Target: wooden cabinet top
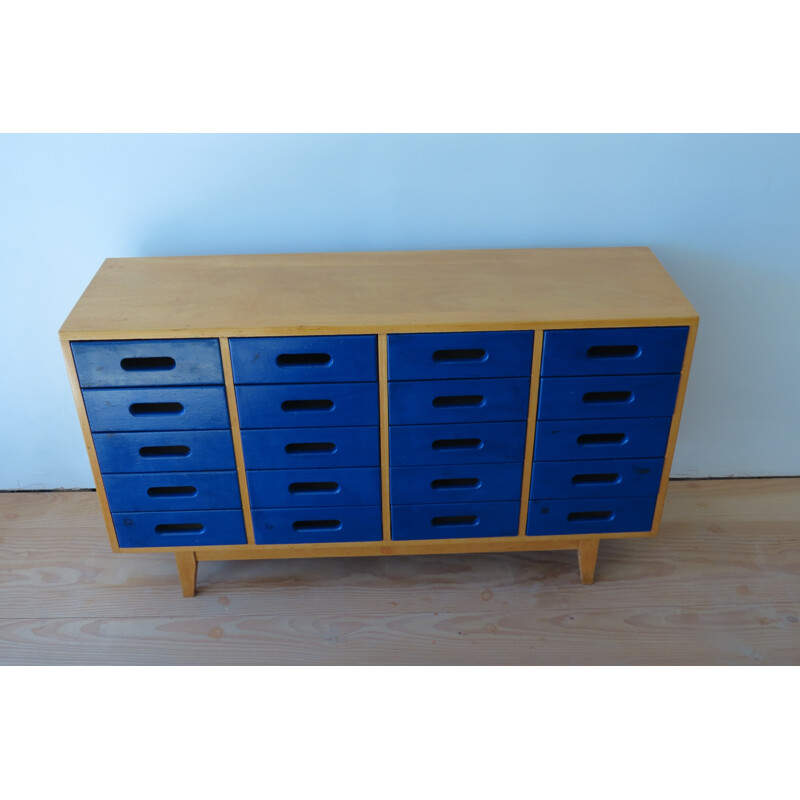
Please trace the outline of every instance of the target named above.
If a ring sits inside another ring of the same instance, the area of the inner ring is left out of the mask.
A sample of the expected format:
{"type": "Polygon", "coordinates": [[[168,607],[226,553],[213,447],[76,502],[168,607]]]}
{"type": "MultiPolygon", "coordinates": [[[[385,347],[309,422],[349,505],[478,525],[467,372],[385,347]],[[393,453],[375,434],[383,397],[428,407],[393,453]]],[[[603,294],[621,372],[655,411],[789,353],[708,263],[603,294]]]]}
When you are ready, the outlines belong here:
{"type": "Polygon", "coordinates": [[[60,330],[62,340],[91,339],[405,332],[696,324],[698,315],[648,247],[613,248],[474,250],[373,252],[106,259],[60,330]]]}

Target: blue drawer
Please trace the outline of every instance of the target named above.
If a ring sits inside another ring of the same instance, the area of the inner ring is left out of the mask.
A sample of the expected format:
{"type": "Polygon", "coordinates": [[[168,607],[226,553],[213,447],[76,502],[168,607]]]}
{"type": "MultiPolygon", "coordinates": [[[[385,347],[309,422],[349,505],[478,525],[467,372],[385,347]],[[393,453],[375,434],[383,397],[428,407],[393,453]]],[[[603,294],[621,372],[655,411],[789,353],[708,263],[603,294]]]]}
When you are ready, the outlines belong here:
{"type": "Polygon", "coordinates": [[[400,466],[491,463],[523,461],[527,422],[514,422],[451,424],[390,427],[390,463],[392,467],[400,466]]]}
{"type": "Polygon", "coordinates": [[[392,506],[392,540],[460,539],[465,538],[508,537],[518,535],[520,502],[475,502],[471,503],[459,503],[392,506]]]}
{"type": "Polygon", "coordinates": [[[378,383],[334,383],[327,384],[271,385],[244,385],[236,387],[240,426],[244,428],[269,428],[361,426],[378,425],[378,383]]]}
{"type": "Polygon", "coordinates": [[[91,430],[95,432],[114,431],[197,430],[210,429],[224,429],[230,427],[224,386],[121,389],[87,389],[82,392],[91,430]]]}
{"type": "Polygon", "coordinates": [[[633,419],[544,421],[537,423],[534,448],[534,461],[568,461],[592,459],[662,458],[665,454],[672,418],[666,417],[633,419]]]}
{"type": "Polygon", "coordinates": [[[610,498],[657,495],[659,489],[663,468],[663,459],[627,459],[621,460],[567,461],[534,462],[530,495],[530,499],[610,498]]]}
{"type": "Polygon", "coordinates": [[[184,547],[193,547],[247,544],[242,512],[238,510],[202,510],[196,511],[129,512],[111,514],[120,547],[163,547],[167,548],[184,547]]]}
{"type": "Polygon", "coordinates": [[[381,481],[379,468],[342,468],[336,469],[254,470],[247,470],[247,477],[251,508],[272,508],[377,505],[381,504],[381,481]]]}
{"type": "Polygon", "coordinates": [[[171,511],[213,509],[241,509],[241,501],[236,471],[221,472],[159,473],[119,475],[104,475],[103,482],[112,512],[144,511],[171,511]]]}
{"type": "Polygon", "coordinates": [[[373,334],[344,336],[272,337],[268,338],[237,338],[229,339],[234,380],[237,384],[365,382],[377,380],[377,361],[376,338],[373,334]]]}
{"type": "Polygon", "coordinates": [[[380,466],[379,431],[377,426],[365,427],[273,429],[254,429],[242,431],[242,436],[245,464],[248,469],[287,469],[380,466]]]}
{"type": "Polygon", "coordinates": [[[211,385],[224,383],[218,339],[174,339],[170,340],[146,340],[73,342],[71,346],[80,386],[96,388],[200,384],[211,385]]]}
{"type": "Polygon", "coordinates": [[[587,329],[546,331],[544,335],[541,376],[556,376],[679,373],[682,368],[688,332],[688,327],[639,327],[631,328],[587,329]]]}
{"type": "Polygon", "coordinates": [[[382,519],[380,506],[363,506],[305,509],[293,508],[254,510],[252,514],[256,544],[294,544],[380,541],[382,537],[382,519]]]}
{"type": "Polygon", "coordinates": [[[526,420],[529,401],[529,380],[525,378],[499,378],[501,379],[393,382],[389,384],[389,408],[390,424],[395,425],[438,423],[458,423],[526,420]]]}
{"type": "Polygon", "coordinates": [[[591,534],[629,532],[645,532],[651,529],[656,500],[656,497],[630,497],[628,498],[599,499],[543,500],[532,500],[529,505],[527,532],[529,536],[591,534]]]}
{"type": "Polygon", "coordinates": [[[519,500],[521,493],[522,467],[521,463],[398,467],[390,468],[391,503],[396,504],[419,504],[519,500]]]}
{"type": "Polygon", "coordinates": [[[646,375],[642,376],[602,376],[554,378],[542,378],[540,384],[538,415],[539,420],[618,418],[671,416],[674,410],[680,375],[646,375]]]}
{"type": "Polygon", "coordinates": [[[533,331],[501,331],[494,332],[439,333],[419,334],[396,334],[388,336],[388,368],[389,380],[409,380],[475,378],[530,377],[531,370],[533,331]]]}
{"type": "Polygon", "coordinates": [[[114,473],[134,473],[180,471],[235,470],[236,466],[230,431],[226,430],[209,431],[110,433],[94,434],[93,440],[101,471],[105,474],[114,473]]]}

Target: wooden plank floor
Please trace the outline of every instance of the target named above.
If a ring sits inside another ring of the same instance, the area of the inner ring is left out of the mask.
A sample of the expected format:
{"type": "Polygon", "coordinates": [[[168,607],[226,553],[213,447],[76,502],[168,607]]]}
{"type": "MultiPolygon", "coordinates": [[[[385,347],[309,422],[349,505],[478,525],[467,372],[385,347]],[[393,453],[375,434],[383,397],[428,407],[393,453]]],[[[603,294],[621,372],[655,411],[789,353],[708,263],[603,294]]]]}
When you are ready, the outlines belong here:
{"type": "Polygon", "coordinates": [[[200,563],[197,598],[181,598],[173,556],[111,554],[94,492],[0,493],[0,664],[797,664],[800,660],[800,478],[672,482],[660,536],[651,540],[618,540],[602,543],[594,586],[579,584],[575,552],[200,563]]]}

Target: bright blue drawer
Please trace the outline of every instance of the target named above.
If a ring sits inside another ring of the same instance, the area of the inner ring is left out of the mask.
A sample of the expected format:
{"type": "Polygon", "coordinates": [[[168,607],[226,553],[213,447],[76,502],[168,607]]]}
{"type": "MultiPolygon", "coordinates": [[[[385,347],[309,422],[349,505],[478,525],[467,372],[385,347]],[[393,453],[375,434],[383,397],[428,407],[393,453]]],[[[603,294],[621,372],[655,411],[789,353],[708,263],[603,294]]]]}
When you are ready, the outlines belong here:
{"type": "Polygon", "coordinates": [[[244,385],[236,387],[240,426],[246,428],[338,427],[378,425],[378,383],[334,383],[327,384],[269,385],[244,385]]]}
{"type": "Polygon", "coordinates": [[[134,473],[180,471],[234,470],[236,466],[230,431],[226,430],[188,431],[112,433],[93,434],[93,441],[102,473],[134,473]]]}
{"type": "Polygon", "coordinates": [[[455,379],[466,378],[529,377],[531,370],[533,331],[501,331],[494,332],[437,333],[421,334],[396,334],[388,336],[388,370],[389,380],[455,379]]]}
{"type": "Polygon", "coordinates": [[[652,496],[658,494],[663,468],[663,459],[626,459],[620,460],[567,461],[534,462],[530,495],[530,499],[608,498],[642,496],[652,496]]]}
{"type": "Polygon", "coordinates": [[[530,502],[527,529],[527,535],[568,535],[631,532],[645,532],[651,529],[656,500],[656,497],[631,497],[627,498],[601,499],[535,500],[530,502]]]}
{"type": "Polygon", "coordinates": [[[247,544],[242,512],[238,510],[202,510],[193,511],[132,512],[114,513],[112,517],[119,544],[121,548],[136,547],[193,547],[247,544]]]}
{"type": "Polygon", "coordinates": [[[125,387],[200,384],[210,385],[223,383],[223,376],[218,339],[174,339],[168,340],[102,341],[72,342],[71,347],[81,387],[125,387]]]}
{"type": "Polygon", "coordinates": [[[601,375],[677,373],[681,372],[688,332],[688,327],[644,327],[633,328],[586,329],[547,331],[544,335],[541,376],[601,375]]]}
{"type": "Polygon", "coordinates": [[[103,481],[111,512],[146,511],[169,511],[215,509],[241,509],[241,501],[236,471],[219,472],[161,473],[114,475],[105,475],[103,481]]]}
{"type": "Polygon", "coordinates": [[[662,458],[665,454],[672,418],[660,418],[577,420],[545,421],[537,423],[534,450],[534,461],[569,461],[592,459],[647,458],[662,458]]]}
{"type": "Polygon", "coordinates": [[[390,463],[392,467],[399,466],[491,463],[522,461],[525,448],[526,422],[511,422],[452,424],[390,427],[390,463]]]}
{"type": "Polygon", "coordinates": [[[506,537],[518,535],[520,502],[470,502],[460,503],[392,506],[392,540],[455,539],[485,537],[506,537]]]}
{"type": "Polygon", "coordinates": [[[247,477],[251,508],[270,508],[381,505],[381,481],[379,468],[341,468],[335,469],[253,470],[247,470],[247,477]]]}
{"type": "Polygon", "coordinates": [[[121,389],[85,389],[83,395],[90,426],[92,432],[117,431],[196,430],[229,428],[229,422],[225,391],[222,386],[121,389]]]}
{"type": "Polygon", "coordinates": [[[254,510],[252,514],[256,544],[297,544],[378,541],[382,540],[382,519],[380,506],[361,506],[306,509],[293,508],[254,510]]]}
{"type": "Polygon", "coordinates": [[[502,464],[479,464],[405,467],[392,467],[390,471],[391,503],[396,504],[420,504],[519,500],[521,494],[522,462],[502,464]]]}
{"type": "Polygon", "coordinates": [[[365,382],[377,380],[376,336],[343,336],[274,337],[266,338],[230,338],[231,356],[234,380],[237,384],[365,382]]]}
{"type": "Polygon", "coordinates": [[[553,378],[542,378],[540,384],[538,415],[539,420],[618,418],[671,416],[674,409],[680,375],[646,375],[642,376],[604,376],[553,378]]]}
{"type": "Polygon", "coordinates": [[[254,429],[242,431],[245,464],[248,469],[288,469],[380,466],[379,443],[379,430],[377,426],[364,427],[272,429],[254,429]]]}
{"type": "Polygon", "coordinates": [[[390,425],[484,422],[526,420],[529,398],[529,380],[525,378],[501,378],[481,380],[410,381],[389,383],[389,409],[390,425]]]}

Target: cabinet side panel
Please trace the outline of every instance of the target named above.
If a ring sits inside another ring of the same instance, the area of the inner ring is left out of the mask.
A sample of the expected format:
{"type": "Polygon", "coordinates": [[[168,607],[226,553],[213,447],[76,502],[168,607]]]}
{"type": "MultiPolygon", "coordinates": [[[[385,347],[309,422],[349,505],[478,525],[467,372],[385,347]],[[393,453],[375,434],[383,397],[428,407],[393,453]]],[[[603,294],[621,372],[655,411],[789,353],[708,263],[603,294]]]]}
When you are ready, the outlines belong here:
{"type": "Polygon", "coordinates": [[[539,376],[542,357],[544,330],[536,329],[533,334],[533,350],[530,383],[530,390],[524,459],[523,464],[519,526],[518,536],[522,537],[526,535],[529,506],[529,499],[535,436],[539,388],[539,376]]]}
{"type": "Polygon", "coordinates": [[[377,338],[379,401],[380,457],[381,473],[382,517],[382,539],[386,542],[391,540],[390,476],[389,443],[388,362],[388,342],[386,334],[380,334],[377,338]]]}

